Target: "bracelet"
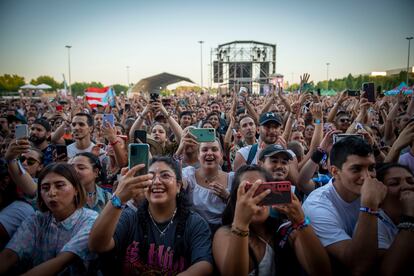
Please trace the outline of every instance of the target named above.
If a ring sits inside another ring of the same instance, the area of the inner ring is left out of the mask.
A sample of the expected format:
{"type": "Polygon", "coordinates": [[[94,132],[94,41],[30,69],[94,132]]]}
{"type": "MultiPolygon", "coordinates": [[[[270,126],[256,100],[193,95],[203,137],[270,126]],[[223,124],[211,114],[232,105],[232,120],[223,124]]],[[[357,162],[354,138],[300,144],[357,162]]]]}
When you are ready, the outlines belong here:
{"type": "Polygon", "coordinates": [[[398,224],[397,228],[400,230],[406,230],[412,232],[414,232],[414,223],[410,222],[402,222],[398,224]]]}
{"type": "Polygon", "coordinates": [[[360,207],[360,212],[366,213],[371,215],[378,216],[379,214],[380,213],[376,210],[370,209],[372,208],[364,207],[360,207]]]}
{"type": "Polygon", "coordinates": [[[412,216],[402,215],[400,221],[400,223],[406,223],[406,222],[410,223],[414,223],[414,217],[412,216]]]}
{"type": "Polygon", "coordinates": [[[108,143],[111,145],[109,146],[113,146],[119,143],[119,140],[116,140],[113,142],[108,143]]]}
{"type": "Polygon", "coordinates": [[[240,229],[234,225],[232,225],[231,229],[231,233],[236,235],[240,237],[247,237],[249,234],[249,230],[245,231],[240,229]]]}
{"type": "Polygon", "coordinates": [[[319,119],[315,119],[314,121],[315,125],[320,125],[321,124],[321,120],[319,119]]]}
{"type": "Polygon", "coordinates": [[[301,230],[305,228],[310,224],[310,220],[309,218],[305,216],[304,220],[301,222],[297,224],[292,224],[292,228],[296,230],[301,230]]]}

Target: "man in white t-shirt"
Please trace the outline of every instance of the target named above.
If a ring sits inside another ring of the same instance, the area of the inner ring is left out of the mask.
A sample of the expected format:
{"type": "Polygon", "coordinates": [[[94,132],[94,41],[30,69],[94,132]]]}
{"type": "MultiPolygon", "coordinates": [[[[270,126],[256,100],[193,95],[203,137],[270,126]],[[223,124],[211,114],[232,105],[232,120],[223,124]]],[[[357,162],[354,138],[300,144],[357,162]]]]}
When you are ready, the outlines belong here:
{"type": "Polygon", "coordinates": [[[311,224],[324,247],[325,247],[332,260],[334,275],[347,275],[351,274],[364,275],[369,274],[374,269],[378,249],[377,218],[376,214],[387,192],[386,186],[375,178],[375,160],[371,146],[361,138],[353,137],[348,137],[334,144],[330,156],[331,165],[330,169],[333,179],[326,185],[313,191],[303,205],[305,215],[310,218],[311,224]]]}
{"type": "MultiPolygon", "coordinates": [[[[76,141],[68,146],[67,147],[68,158],[73,158],[76,154],[86,152],[91,152],[95,145],[91,140],[91,134],[93,131],[94,121],[91,115],[84,113],[77,113],[73,118],[71,123],[72,133],[73,139],[76,141]]],[[[99,158],[101,163],[105,157],[105,153],[101,148],[99,158]]]]}

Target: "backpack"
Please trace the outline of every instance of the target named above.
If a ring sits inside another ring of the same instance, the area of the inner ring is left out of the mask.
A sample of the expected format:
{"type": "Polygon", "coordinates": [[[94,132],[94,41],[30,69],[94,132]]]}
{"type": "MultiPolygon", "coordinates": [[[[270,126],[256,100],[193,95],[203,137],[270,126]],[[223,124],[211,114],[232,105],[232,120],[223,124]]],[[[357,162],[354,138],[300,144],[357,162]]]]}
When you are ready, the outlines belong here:
{"type": "Polygon", "coordinates": [[[251,164],[253,160],[256,155],[258,148],[258,144],[256,143],[257,144],[253,144],[249,151],[248,157],[246,163],[246,165],[250,165],[251,164]]]}

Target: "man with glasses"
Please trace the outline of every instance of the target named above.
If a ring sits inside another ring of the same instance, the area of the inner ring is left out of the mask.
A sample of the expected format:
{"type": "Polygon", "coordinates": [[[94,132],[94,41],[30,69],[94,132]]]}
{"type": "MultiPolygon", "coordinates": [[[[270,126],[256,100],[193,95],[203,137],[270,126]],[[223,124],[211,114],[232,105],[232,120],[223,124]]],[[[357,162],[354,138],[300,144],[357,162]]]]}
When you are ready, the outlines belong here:
{"type": "Polygon", "coordinates": [[[351,120],[349,115],[348,113],[344,111],[339,111],[335,117],[335,121],[334,122],[336,129],[341,131],[344,133],[345,133],[351,124],[351,120]]]}

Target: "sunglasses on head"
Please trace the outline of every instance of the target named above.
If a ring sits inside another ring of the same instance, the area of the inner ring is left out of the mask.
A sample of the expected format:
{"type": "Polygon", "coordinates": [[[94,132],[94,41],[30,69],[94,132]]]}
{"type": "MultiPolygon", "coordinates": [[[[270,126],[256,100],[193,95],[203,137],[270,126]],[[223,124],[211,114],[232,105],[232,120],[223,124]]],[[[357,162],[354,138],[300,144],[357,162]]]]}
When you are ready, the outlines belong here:
{"type": "Polygon", "coordinates": [[[24,156],[20,156],[22,157],[19,157],[19,161],[22,163],[25,163],[23,162],[27,161],[27,163],[30,167],[31,166],[37,163],[38,161],[39,163],[39,161],[33,158],[29,157],[28,158],[24,156]]]}

